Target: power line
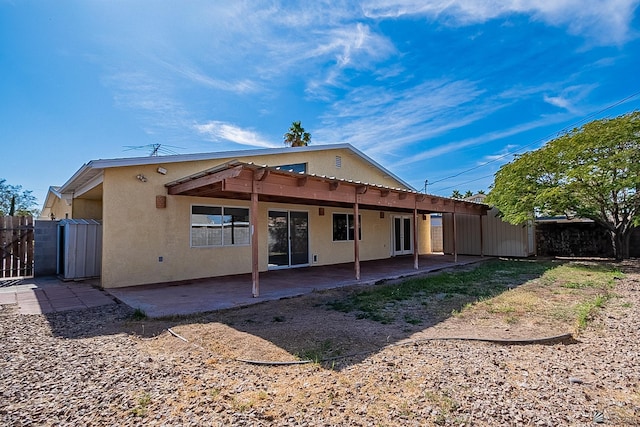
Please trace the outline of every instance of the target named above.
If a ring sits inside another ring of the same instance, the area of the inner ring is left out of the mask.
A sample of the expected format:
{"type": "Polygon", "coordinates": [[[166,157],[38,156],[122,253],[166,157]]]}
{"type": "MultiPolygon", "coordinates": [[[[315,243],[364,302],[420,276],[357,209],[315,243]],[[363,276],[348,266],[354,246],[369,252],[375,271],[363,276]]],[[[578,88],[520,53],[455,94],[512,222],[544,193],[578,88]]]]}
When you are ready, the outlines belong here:
{"type": "Polygon", "coordinates": [[[494,174],[493,173],[488,175],[473,179],[465,182],[459,183],[455,185],[452,185],[448,187],[439,188],[438,191],[441,191],[464,185],[494,176],[494,174]]]}
{"type": "MultiPolygon", "coordinates": [[[[590,114],[578,121],[565,127],[559,131],[551,134],[520,147],[517,151],[508,152],[487,162],[481,164],[452,175],[429,183],[431,185],[454,178],[500,160],[508,156],[516,154],[524,149],[566,132],[574,128],[596,116],[613,108],[624,103],[629,100],[639,95],[640,95],[640,90],[596,112],[590,114]]],[[[461,185],[487,178],[483,177],[459,184],[461,185]]],[[[441,191],[452,187],[454,186],[438,189],[441,191]]]]}

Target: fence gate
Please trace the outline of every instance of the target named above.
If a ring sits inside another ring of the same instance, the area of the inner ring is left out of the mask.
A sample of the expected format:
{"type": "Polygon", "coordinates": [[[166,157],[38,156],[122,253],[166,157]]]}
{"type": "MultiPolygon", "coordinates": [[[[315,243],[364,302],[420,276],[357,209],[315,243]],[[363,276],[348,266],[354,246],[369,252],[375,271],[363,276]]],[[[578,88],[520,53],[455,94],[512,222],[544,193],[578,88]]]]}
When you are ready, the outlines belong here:
{"type": "Polygon", "coordinates": [[[33,276],[34,254],[34,222],[33,217],[28,216],[24,217],[0,216],[0,278],[33,276]]]}

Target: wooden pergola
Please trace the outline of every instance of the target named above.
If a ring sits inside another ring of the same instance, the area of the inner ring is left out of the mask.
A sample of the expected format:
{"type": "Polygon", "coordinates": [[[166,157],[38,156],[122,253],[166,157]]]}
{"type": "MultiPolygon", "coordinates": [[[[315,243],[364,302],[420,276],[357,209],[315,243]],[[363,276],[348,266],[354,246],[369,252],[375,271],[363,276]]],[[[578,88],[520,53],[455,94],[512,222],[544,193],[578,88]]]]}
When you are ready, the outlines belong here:
{"type": "MultiPolygon", "coordinates": [[[[455,214],[461,214],[486,215],[489,206],[483,204],[423,194],[416,191],[330,177],[283,170],[279,168],[237,161],[231,161],[219,166],[196,173],[166,184],[169,195],[180,195],[213,198],[251,200],[250,213],[252,256],[252,290],[254,298],[259,295],[258,233],[254,232],[258,221],[258,202],[271,202],[352,208],[354,215],[354,229],[359,230],[359,209],[376,209],[413,214],[413,252],[414,268],[418,269],[418,238],[417,227],[418,215],[434,213],[453,213],[454,222],[454,255],[457,255],[455,248],[455,214]]],[[[354,266],[356,279],[360,280],[359,238],[354,240],[354,266]]]]}

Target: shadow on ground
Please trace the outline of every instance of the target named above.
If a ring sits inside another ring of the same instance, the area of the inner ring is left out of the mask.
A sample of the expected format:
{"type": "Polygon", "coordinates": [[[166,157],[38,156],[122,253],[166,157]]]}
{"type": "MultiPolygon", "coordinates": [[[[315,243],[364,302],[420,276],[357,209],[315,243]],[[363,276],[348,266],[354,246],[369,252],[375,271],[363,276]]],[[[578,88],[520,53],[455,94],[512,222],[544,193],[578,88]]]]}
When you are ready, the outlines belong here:
{"type": "MultiPolygon", "coordinates": [[[[462,284],[444,289],[430,288],[404,300],[389,300],[376,310],[377,318],[360,309],[345,309],[349,304],[363,295],[386,289],[389,293],[406,288],[413,279],[402,279],[383,282],[370,286],[353,286],[313,292],[303,296],[266,302],[245,307],[187,316],[178,316],[156,319],[140,318],[140,313],[122,304],[87,310],[48,314],[47,318],[55,335],[66,338],[76,338],[123,333],[142,338],[153,338],[157,350],[169,352],[192,350],[205,351],[216,357],[273,363],[313,360],[333,369],[342,369],[358,363],[386,346],[404,345],[409,342],[447,334],[451,336],[473,336],[476,332],[473,326],[459,322],[456,330],[435,331],[436,327],[451,319],[466,306],[492,295],[499,295],[540,276],[558,263],[539,263],[535,274],[518,274],[505,277],[498,268],[492,279],[480,284],[474,292],[465,292],[462,284]],[[169,328],[175,335],[167,334],[169,328]]],[[[417,280],[433,282],[443,274],[473,272],[482,265],[475,264],[425,275],[417,280]]],[[[490,261],[499,263],[532,261],[490,261]]]]}

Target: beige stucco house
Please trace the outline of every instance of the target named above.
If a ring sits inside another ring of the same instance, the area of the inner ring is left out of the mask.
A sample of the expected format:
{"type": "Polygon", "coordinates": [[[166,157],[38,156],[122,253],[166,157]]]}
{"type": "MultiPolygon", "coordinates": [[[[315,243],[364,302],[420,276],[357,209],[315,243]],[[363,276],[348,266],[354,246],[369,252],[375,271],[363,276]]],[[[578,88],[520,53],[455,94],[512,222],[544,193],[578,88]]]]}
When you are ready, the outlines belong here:
{"type": "Polygon", "coordinates": [[[418,255],[430,253],[430,212],[462,213],[479,216],[486,214],[487,205],[421,194],[404,181],[364,154],[348,144],[318,146],[103,160],[94,160],[82,166],[63,186],[50,188],[42,213],[45,218],[76,218],[100,220],[102,224],[101,281],[103,287],[110,288],[246,273],[252,273],[254,294],[259,293],[259,273],[265,270],[353,262],[358,277],[360,260],[382,259],[400,255],[413,255],[417,267],[418,255]]]}

